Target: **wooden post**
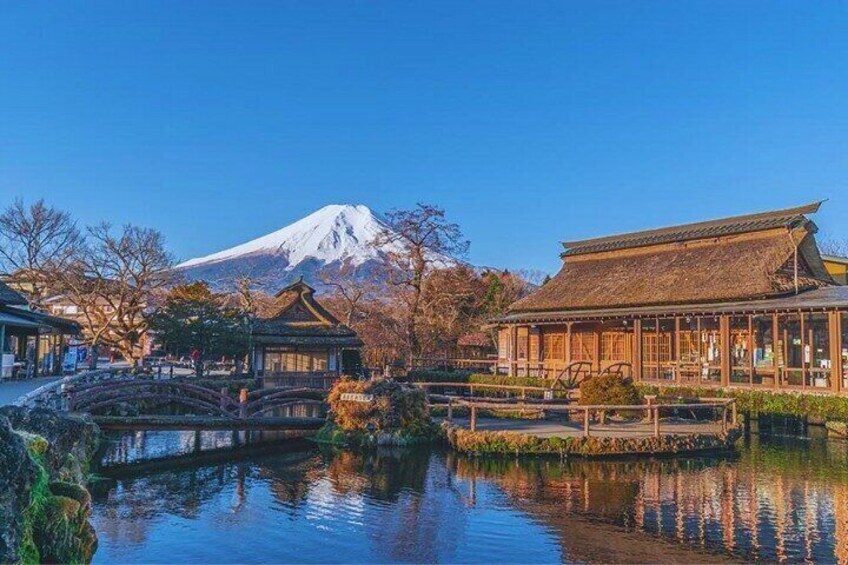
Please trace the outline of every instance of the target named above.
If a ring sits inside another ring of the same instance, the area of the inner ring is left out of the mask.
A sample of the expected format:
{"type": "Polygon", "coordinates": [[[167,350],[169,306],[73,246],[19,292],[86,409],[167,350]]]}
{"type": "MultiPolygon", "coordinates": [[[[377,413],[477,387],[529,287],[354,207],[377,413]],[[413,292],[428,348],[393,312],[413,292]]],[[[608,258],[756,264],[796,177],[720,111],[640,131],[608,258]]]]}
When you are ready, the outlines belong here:
{"type": "Polygon", "coordinates": [[[730,328],[729,317],[726,315],[722,315],[719,322],[720,348],[721,386],[728,387],[730,383],[731,366],[730,357],[730,328]]]}
{"type": "Polygon", "coordinates": [[[642,380],[642,335],[641,320],[637,319],[633,321],[632,372],[634,379],[637,382],[642,380]]]}
{"type": "Polygon", "coordinates": [[[654,437],[659,438],[660,436],[660,431],[659,410],[658,406],[653,408],[654,432],[654,437]]]}
{"type": "Polygon", "coordinates": [[[727,405],[725,404],[722,410],[722,431],[725,432],[727,431],[727,405]]]}
{"type": "Polygon", "coordinates": [[[226,387],[222,387],[220,390],[222,397],[220,400],[220,408],[223,410],[227,409],[226,408],[228,397],[228,390],[226,387]]]}
{"type": "Polygon", "coordinates": [[[843,380],[843,376],[845,369],[842,364],[842,356],[841,351],[842,347],[848,347],[848,344],[841,344],[842,324],[841,313],[837,311],[833,311],[828,313],[830,325],[829,339],[830,349],[831,371],[831,390],[836,393],[842,391],[843,380]]]}
{"type": "Polygon", "coordinates": [[[682,374],[680,370],[680,345],[681,341],[680,336],[680,317],[675,317],[675,328],[674,351],[672,356],[675,360],[675,379],[678,384],[682,384],[682,374]]]}
{"type": "Polygon", "coordinates": [[[477,419],[477,411],[476,406],[472,405],[470,407],[470,431],[476,431],[477,419]]]}
{"type": "Polygon", "coordinates": [[[584,427],[583,434],[586,438],[590,437],[590,423],[589,412],[588,408],[583,408],[584,416],[583,421],[584,427]]]}
{"type": "Polygon", "coordinates": [[[735,398],[731,403],[731,420],[732,426],[736,426],[738,422],[737,406],[735,400],[735,398]]]}
{"type": "Polygon", "coordinates": [[[239,401],[240,406],[239,409],[239,417],[243,419],[247,418],[247,411],[248,391],[247,387],[240,390],[239,401]]]}
{"type": "Polygon", "coordinates": [[[452,398],[448,396],[447,415],[447,421],[448,423],[452,423],[453,413],[453,407],[452,398]]]}

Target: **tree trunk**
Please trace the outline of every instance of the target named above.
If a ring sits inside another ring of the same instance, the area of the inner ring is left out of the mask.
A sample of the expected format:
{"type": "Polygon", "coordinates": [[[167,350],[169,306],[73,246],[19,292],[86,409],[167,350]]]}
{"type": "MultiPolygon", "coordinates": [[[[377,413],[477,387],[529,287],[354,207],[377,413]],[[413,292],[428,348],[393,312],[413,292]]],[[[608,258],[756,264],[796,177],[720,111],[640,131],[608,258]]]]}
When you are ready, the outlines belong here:
{"type": "Polygon", "coordinates": [[[202,356],[199,356],[197,360],[195,362],[195,374],[197,378],[201,378],[203,375],[203,360],[202,356]]]}
{"type": "Polygon", "coordinates": [[[90,358],[89,365],[89,370],[96,370],[98,366],[98,359],[99,351],[97,343],[93,343],[89,351],[90,358]]]}

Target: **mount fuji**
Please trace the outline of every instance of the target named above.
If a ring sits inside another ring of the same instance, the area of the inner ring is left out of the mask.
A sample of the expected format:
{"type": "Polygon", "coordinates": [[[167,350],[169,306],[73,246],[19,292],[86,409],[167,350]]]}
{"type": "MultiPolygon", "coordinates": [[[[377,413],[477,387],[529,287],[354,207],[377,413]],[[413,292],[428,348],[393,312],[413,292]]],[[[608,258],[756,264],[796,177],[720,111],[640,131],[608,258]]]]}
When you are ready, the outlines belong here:
{"type": "MultiPolygon", "coordinates": [[[[365,205],[333,205],[326,206],[291,224],[269,234],[225,250],[181,263],[174,268],[185,280],[204,280],[216,289],[231,289],[236,278],[246,276],[258,281],[271,293],[301,277],[320,291],[322,277],[331,276],[343,268],[355,268],[355,278],[375,280],[380,278],[387,253],[400,251],[399,245],[393,244],[374,246],[373,242],[379,234],[394,231],[390,225],[365,205]]],[[[435,259],[437,264],[448,265],[457,263],[454,259],[438,254],[435,259]]]]}

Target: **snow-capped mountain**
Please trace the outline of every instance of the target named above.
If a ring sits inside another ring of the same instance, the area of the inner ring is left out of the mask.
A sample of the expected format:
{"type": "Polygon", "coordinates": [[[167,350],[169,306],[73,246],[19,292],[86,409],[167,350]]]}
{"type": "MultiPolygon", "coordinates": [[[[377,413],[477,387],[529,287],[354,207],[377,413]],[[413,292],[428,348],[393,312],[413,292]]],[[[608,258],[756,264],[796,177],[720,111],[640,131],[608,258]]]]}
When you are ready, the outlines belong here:
{"type": "MultiPolygon", "coordinates": [[[[326,277],[346,265],[355,267],[356,277],[367,278],[377,277],[386,254],[400,249],[389,246],[375,247],[372,243],[379,233],[392,230],[388,223],[364,205],[328,205],[293,223],[269,234],[225,250],[181,263],[176,268],[186,280],[205,280],[218,289],[230,287],[236,277],[247,276],[263,282],[268,291],[274,291],[303,276],[306,281],[320,290],[322,276],[326,277]]],[[[444,264],[454,263],[452,259],[442,256],[437,259],[444,264]]]]}

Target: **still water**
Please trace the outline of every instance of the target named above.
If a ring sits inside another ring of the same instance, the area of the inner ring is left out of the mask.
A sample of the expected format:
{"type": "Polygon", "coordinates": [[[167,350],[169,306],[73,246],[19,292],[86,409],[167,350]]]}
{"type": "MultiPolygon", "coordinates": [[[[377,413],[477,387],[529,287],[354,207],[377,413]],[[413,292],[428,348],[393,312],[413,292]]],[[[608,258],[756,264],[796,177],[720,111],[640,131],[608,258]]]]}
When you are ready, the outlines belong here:
{"type": "MultiPolygon", "coordinates": [[[[289,445],[235,459],[176,465],[158,464],[120,475],[111,487],[95,494],[93,521],[100,540],[94,563],[411,562],[547,562],[716,562],[737,560],[848,562],[848,444],[842,441],[768,438],[753,436],[735,456],[611,462],[472,459],[437,450],[393,451],[365,454],[289,445]]],[[[238,441],[237,437],[218,434],[199,438],[194,433],[136,433],[121,436],[112,446],[111,461],[132,461],[169,450],[186,451],[238,441]]]]}

